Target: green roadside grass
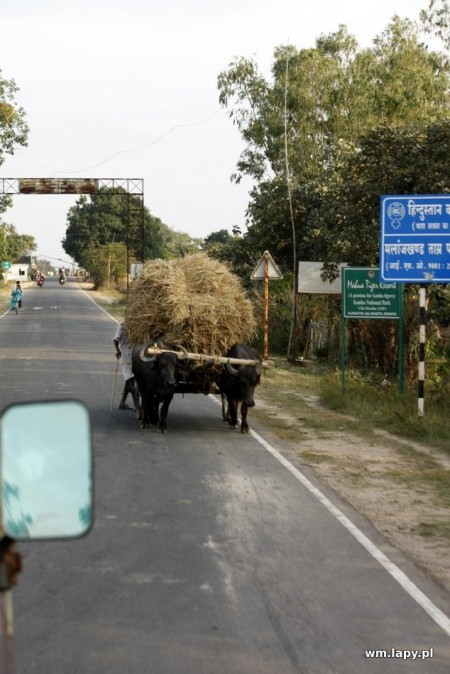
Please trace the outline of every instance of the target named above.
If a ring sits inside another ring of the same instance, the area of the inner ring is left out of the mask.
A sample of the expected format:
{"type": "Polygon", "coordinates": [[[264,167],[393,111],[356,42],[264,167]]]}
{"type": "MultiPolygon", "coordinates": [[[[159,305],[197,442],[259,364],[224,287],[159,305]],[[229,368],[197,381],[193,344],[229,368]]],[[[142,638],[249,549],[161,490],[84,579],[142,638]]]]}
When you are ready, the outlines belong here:
{"type": "Polygon", "coordinates": [[[354,433],[364,437],[372,435],[378,430],[386,431],[393,435],[430,446],[450,454],[450,400],[442,398],[442,394],[432,389],[425,393],[425,412],[423,416],[418,415],[417,387],[413,384],[405,386],[404,394],[400,394],[396,382],[390,382],[386,386],[382,385],[383,376],[362,377],[357,373],[347,373],[345,387],[341,387],[341,374],[338,368],[312,361],[292,364],[283,359],[275,357],[275,368],[266,369],[259,394],[280,409],[272,414],[273,418],[287,416],[302,421],[303,425],[318,431],[330,432],[337,429],[354,433]]]}

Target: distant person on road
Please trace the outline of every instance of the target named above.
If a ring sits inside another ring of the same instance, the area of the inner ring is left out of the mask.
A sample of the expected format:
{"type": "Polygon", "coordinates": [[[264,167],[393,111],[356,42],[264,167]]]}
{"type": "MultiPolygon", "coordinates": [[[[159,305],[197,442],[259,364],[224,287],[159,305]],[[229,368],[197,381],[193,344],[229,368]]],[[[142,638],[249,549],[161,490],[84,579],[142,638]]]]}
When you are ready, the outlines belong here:
{"type": "Polygon", "coordinates": [[[12,288],[10,298],[10,308],[11,310],[16,308],[16,302],[19,309],[21,306],[22,290],[20,286],[20,282],[19,282],[12,288]]]}
{"type": "Polygon", "coordinates": [[[116,357],[119,361],[121,366],[123,376],[125,381],[121,400],[119,404],[119,409],[133,409],[126,405],[126,401],[128,394],[132,395],[134,401],[135,387],[135,381],[131,366],[132,360],[132,351],[125,333],[123,322],[119,322],[113,340],[116,351],[116,357]]]}
{"type": "Polygon", "coordinates": [[[20,281],[17,281],[16,284],[16,288],[19,292],[20,290],[20,297],[18,300],[18,307],[21,308],[22,308],[22,303],[23,291],[20,281]]]}

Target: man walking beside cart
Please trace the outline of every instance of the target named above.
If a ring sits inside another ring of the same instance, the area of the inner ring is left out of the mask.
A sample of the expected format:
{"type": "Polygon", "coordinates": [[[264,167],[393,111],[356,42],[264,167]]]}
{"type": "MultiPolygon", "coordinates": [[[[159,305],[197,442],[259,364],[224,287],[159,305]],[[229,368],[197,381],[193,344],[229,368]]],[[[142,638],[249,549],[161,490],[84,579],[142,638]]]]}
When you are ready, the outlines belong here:
{"type": "Polygon", "coordinates": [[[118,323],[116,331],[113,340],[116,351],[116,357],[119,361],[124,379],[124,386],[121,399],[119,405],[119,410],[132,409],[125,404],[129,393],[133,396],[133,401],[135,401],[135,381],[132,369],[132,349],[129,344],[124,329],[123,321],[118,323]]]}

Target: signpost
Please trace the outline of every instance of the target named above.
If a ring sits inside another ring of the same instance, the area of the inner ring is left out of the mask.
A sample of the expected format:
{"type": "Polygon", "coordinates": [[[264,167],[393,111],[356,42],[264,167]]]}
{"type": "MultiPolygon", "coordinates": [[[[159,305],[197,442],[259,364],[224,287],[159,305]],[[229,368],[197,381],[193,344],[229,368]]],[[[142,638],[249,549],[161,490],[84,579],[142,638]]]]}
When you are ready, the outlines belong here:
{"type": "Polygon", "coordinates": [[[264,347],[263,345],[264,352],[263,356],[266,361],[268,357],[268,308],[269,304],[268,300],[269,296],[269,278],[274,279],[282,279],[282,275],[269,252],[266,250],[251,275],[252,280],[264,279],[264,347]]]}
{"type": "Polygon", "coordinates": [[[401,284],[391,282],[387,283],[380,280],[380,270],[376,268],[363,268],[343,267],[342,272],[342,307],[341,330],[341,383],[343,389],[345,382],[345,319],[399,319],[399,391],[403,393],[403,324],[401,319],[403,310],[403,288],[401,284]]]}
{"type": "Polygon", "coordinates": [[[450,283],[450,195],[391,195],[381,197],[381,220],[380,255],[381,275],[384,280],[399,282],[417,283],[421,285],[419,299],[420,328],[419,339],[418,414],[423,417],[424,406],[425,352],[425,327],[426,283],[450,283]]]}

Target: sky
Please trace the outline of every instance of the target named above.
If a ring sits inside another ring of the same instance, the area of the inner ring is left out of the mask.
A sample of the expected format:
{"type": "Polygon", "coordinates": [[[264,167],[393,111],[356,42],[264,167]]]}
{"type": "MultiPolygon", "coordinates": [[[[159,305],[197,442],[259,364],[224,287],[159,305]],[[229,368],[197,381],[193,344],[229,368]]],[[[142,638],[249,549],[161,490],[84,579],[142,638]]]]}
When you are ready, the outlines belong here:
{"type": "MultiPolygon", "coordinates": [[[[251,183],[244,179],[239,186],[229,181],[244,145],[226,110],[219,107],[217,77],[237,57],[254,58],[261,73],[269,78],[275,47],[290,43],[299,49],[313,47],[318,36],[336,31],[341,23],[357,38],[360,47],[367,47],[387,26],[394,14],[415,20],[428,5],[428,0],[379,0],[369,3],[358,0],[206,0],[23,0],[0,0],[0,68],[3,79],[14,79],[19,89],[15,100],[25,110],[30,131],[27,148],[18,148],[0,167],[1,178],[138,178],[144,180],[144,205],[172,229],[202,238],[219,229],[245,228],[245,214],[251,183]]],[[[38,243],[38,256],[50,258],[57,267],[59,260],[70,261],[61,244],[67,225],[67,212],[78,198],[61,195],[21,195],[14,197],[14,205],[3,216],[3,221],[14,225],[20,234],[32,234],[38,243]]]]}

